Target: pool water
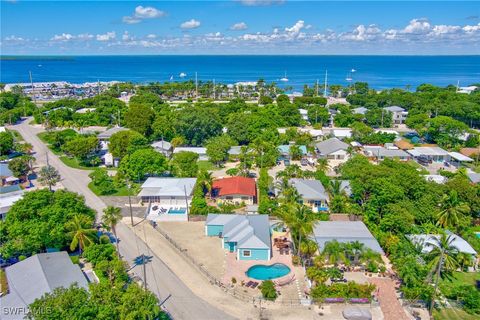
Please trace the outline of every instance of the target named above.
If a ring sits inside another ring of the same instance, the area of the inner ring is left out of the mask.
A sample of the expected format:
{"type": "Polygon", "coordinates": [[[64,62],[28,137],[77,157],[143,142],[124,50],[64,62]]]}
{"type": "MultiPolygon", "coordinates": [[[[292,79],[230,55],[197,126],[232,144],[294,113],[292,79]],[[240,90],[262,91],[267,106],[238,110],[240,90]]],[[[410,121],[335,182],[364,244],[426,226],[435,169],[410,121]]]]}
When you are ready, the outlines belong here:
{"type": "Polygon", "coordinates": [[[258,280],[267,280],[274,279],[282,277],[286,275],[291,271],[289,267],[281,263],[277,263],[272,265],[256,265],[251,267],[247,270],[246,275],[251,278],[258,280]]]}
{"type": "Polygon", "coordinates": [[[168,213],[169,214],[184,214],[186,213],[186,209],[185,208],[175,209],[174,210],[173,208],[169,210],[168,213]]]}

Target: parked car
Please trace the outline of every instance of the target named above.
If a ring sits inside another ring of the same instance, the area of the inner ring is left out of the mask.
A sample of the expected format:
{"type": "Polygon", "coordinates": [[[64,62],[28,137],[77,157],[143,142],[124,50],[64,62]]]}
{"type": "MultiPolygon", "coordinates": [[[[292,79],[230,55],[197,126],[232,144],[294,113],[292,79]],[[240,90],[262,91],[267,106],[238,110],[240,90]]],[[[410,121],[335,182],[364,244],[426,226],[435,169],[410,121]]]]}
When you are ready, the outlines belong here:
{"type": "Polygon", "coordinates": [[[300,162],[302,166],[307,166],[308,164],[308,163],[307,159],[303,158],[302,158],[300,162]]]}

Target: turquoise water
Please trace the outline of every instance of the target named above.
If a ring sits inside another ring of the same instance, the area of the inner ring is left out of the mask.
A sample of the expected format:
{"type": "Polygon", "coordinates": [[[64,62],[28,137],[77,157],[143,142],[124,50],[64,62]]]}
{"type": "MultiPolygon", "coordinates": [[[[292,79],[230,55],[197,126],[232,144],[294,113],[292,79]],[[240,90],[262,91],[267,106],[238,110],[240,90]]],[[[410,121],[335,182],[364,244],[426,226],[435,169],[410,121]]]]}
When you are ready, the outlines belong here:
{"type": "Polygon", "coordinates": [[[186,213],[186,209],[185,208],[182,208],[178,209],[170,209],[168,212],[168,214],[184,214],[186,213]]]}
{"type": "Polygon", "coordinates": [[[253,266],[247,270],[246,275],[251,278],[258,280],[267,280],[274,279],[282,277],[286,275],[291,271],[289,267],[281,263],[277,263],[272,265],[266,266],[268,265],[257,265],[253,266]]]}
{"type": "Polygon", "coordinates": [[[479,239],[480,237],[480,232],[477,232],[476,235],[479,239]]]}
{"type": "Polygon", "coordinates": [[[347,85],[346,77],[352,68],[356,70],[352,77],[354,81],[368,82],[371,87],[378,89],[395,87],[405,89],[408,85],[412,90],[421,83],[428,83],[441,86],[450,84],[464,86],[477,82],[480,77],[480,56],[269,56],[253,56],[249,55],[237,56],[79,56],[57,57],[18,57],[12,60],[2,60],[0,66],[0,83],[30,82],[28,71],[32,72],[33,81],[66,81],[74,83],[115,80],[142,83],[158,81],[162,82],[167,81],[173,76],[173,81],[193,80],[197,71],[199,80],[205,81],[214,79],[219,83],[232,83],[240,81],[257,81],[260,77],[269,82],[274,81],[282,87],[291,86],[296,90],[301,91],[304,84],[312,85],[318,80],[322,83],[327,68],[329,84],[347,85]],[[286,71],[289,81],[284,84],[280,80],[286,71]],[[182,79],[178,77],[180,73],[188,74],[182,79]]]}

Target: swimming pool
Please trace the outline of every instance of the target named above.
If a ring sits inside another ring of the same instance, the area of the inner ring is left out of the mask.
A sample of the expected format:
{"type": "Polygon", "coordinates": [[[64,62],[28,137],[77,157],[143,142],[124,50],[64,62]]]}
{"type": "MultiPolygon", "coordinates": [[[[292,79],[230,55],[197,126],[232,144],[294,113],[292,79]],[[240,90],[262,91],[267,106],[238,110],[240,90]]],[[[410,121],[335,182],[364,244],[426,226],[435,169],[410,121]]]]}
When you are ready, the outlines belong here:
{"type": "Polygon", "coordinates": [[[284,264],[280,263],[276,263],[272,265],[256,265],[251,267],[247,270],[246,275],[251,278],[258,280],[267,280],[274,279],[282,277],[286,275],[291,271],[289,267],[284,264]]]}
{"type": "Polygon", "coordinates": [[[172,208],[168,210],[168,214],[185,214],[186,212],[186,208],[172,208]]]}

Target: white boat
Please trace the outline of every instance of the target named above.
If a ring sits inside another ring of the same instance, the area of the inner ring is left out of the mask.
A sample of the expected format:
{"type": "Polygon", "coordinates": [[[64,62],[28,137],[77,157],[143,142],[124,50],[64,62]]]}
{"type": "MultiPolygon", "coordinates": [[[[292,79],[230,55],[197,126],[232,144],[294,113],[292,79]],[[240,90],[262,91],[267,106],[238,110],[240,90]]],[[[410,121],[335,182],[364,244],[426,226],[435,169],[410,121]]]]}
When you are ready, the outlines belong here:
{"type": "Polygon", "coordinates": [[[287,78],[286,71],[284,77],[279,80],[283,82],[287,82],[290,80],[287,78]]]}
{"type": "Polygon", "coordinates": [[[352,81],[352,78],[350,74],[348,74],[346,78],[346,81],[352,81]]]}
{"type": "Polygon", "coordinates": [[[178,77],[183,78],[187,76],[187,74],[183,72],[178,75],[180,76],[178,77]]]}
{"type": "Polygon", "coordinates": [[[171,81],[173,81],[174,78],[173,75],[171,75],[170,80],[171,81]]]}

